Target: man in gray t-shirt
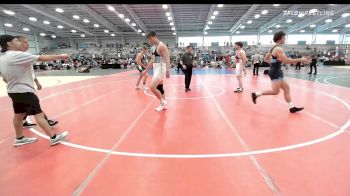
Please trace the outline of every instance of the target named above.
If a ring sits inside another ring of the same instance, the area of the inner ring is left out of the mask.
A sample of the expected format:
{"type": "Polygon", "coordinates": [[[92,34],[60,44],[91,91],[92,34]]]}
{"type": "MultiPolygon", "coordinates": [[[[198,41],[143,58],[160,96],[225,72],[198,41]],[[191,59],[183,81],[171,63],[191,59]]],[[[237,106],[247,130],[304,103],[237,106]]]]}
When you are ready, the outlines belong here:
{"type": "Polygon", "coordinates": [[[182,65],[184,74],[185,74],[185,90],[186,92],[191,91],[190,86],[192,74],[193,63],[193,59],[194,55],[192,53],[192,46],[187,46],[186,48],[186,52],[182,55],[180,63],[182,65]]]}
{"type": "MultiPolygon", "coordinates": [[[[21,44],[21,48],[20,51],[24,52],[28,51],[29,47],[29,42],[27,38],[23,36],[15,36],[21,44]]],[[[25,116],[23,119],[23,127],[26,128],[31,128],[36,126],[36,124],[35,123],[31,123],[27,121],[27,115],[25,115],[25,116]]],[[[32,68],[32,72],[35,84],[36,84],[38,90],[41,90],[42,88],[42,86],[36,76],[34,72],[33,66],[31,66],[32,68]]],[[[44,116],[45,118],[48,122],[51,127],[53,127],[58,124],[58,121],[53,120],[49,120],[45,113],[44,112],[44,116]]],[[[7,81],[3,80],[7,83],[7,81]]]]}
{"type": "Polygon", "coordinates": [[[39,61],[46,61],[69,58],[67,54],[57,55],[34,55],[25,52],[21,52],[21,44],[16,37],[9,35],[0,35],[0,45],[2,49],[1,52],[6,54],[0,57],[0,71],[7,83],[7,91],[10,98],[12,99],[14,112],[14,118],[13,122],[16,134],[16,138],[13,146],[19,146],[37,141],[37,138],[28,138],[23,135],[23,127],[22,120],[25,115],[34,115],[37,122],[50,138],[51,145],[55,145],[63,141],[67,137],[68,133],[67,131],[56,135],[51,128],[44,116],[44,114],[41,109],[38,97],[34,94],[35,92],[34,80],[32,72],[32,65],[39,61]]]}

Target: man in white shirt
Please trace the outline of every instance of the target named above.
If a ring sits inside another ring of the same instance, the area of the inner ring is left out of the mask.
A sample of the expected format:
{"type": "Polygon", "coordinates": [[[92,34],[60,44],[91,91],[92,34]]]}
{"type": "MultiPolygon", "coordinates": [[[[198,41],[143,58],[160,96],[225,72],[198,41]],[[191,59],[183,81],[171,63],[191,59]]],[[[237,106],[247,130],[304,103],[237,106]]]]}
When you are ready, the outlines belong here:
{"type": "Polygon", "coordinates": [[[15,129],[16,135],[14,146],[19,146],[35,142],[38,138],[31,138],[23,136],[23,126],[22,121],[25,115],[34,115],[37,123],[46,133],[50,138],[51,145],[55,145],[63,141],[67,137],[68,133],[67,131],[56,135],[51,128],[44,116],[44,114],[41,109],[38,97],[34,94],[36,90],[34,84],[34,80],[32,72],[32,66],[38,61],[48,61],[62,59],[68,59],[68,54],[54,55],[34,55],[25,52],[21,52],[21,44],[15,36],[7,35],[0,35],[0,45],[2,49],[1,52],[6,54],[0,57],[0,71],[7,82],[7,91],[10,98],[12,99],[14,112],[14,117],[13,124],[15,129]]]}

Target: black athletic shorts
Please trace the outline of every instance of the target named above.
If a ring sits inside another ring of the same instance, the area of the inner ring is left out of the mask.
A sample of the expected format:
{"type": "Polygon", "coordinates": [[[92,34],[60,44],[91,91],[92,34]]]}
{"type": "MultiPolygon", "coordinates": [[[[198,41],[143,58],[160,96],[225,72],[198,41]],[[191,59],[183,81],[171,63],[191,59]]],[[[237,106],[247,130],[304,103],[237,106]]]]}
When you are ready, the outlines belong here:
{"type": "Polygon", "coordinates": [[[284,79],[284,75],[282,70],[274,70],[270,69],[269,71],[269,75],[271,80],[282,80],[284,79]]]}
{"type": "Polygon", "coordinates": [[[21,113],[25,113],[28,115],[35,115],[41,113],[42,113],[38,97],[33,93],[8,93],[8,94],[12,100],[13,104],[14,113],[16,114],[21,113]]]}

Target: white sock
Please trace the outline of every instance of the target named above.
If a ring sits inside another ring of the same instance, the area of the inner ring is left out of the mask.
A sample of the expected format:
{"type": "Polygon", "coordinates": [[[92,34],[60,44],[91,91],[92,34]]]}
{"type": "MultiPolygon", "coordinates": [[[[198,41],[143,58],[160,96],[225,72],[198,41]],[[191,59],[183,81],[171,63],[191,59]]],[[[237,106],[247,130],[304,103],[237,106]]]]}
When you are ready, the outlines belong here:
{"type": "Polygon", "coordinates": [[[290,108],[292,108],[296,106],[292,103],[294,102],[289,102],[288,104],[290,108]]]}
{"type": "Polygon", "coordinates": [[[262,95],[262,92],[255,92],[255,93],[258,97],[262,95]]]}

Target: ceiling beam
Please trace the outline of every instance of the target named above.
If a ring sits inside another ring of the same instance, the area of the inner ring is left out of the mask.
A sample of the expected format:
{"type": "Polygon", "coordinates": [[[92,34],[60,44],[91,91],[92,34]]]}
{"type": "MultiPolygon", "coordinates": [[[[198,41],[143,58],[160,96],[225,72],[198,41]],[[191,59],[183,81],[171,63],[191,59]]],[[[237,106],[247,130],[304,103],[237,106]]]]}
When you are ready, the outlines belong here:
{"type": "Polygon", "coordinates": [[[173,12],[172,6],[169,4],[168,5],[168,9],[169,7],[170,14],[172,18],[172,20],[174,24],[173,28],[174,27],[175,27],[175,31],[174,31],[176,34],[176,38],[178,36],[177,33],[177,29],[175,21],[175,18],[173,12]]]}
{"type": "Polygon", "coordinates": [[[240,27],[240,26],[250,15],[251,14],[256,10],[259,5],[257,4],[253,4],[245,13],[230,29],[230,33],[232,33],[240,27]]]}
{"type": "MultiPolygon", "coordinates": [[[[16,12],[15,15],[11,16],[19,20],[20,21],[24,22],[24,23],[29,25],[33,27],[35,27],[41,29],[46,32],[49,31],[54,33],[59,32],[63,32],[56,28],[55,28],[49,25],[46,25],[37,21],[37,22],[30,21],[28,16],[26,16],[20,13],[16,12]]],[[[0,10],[8,10],[7,8],[0,6],[0,10]]]]}
{"type": "Polygon", "coordinates": [[[143,22],[137,15],[129,6],[130,5],[124,4],[122,4],[122,6],[129,14],[134,20],[137,25],[140,26],[140,27],[144,32],[148,32],[147,31],[146,25],[143,22]]]}
{"type": "MultiPolygon", "coordinates": [[[[325,15],[321,16],[314,15],[312,16],[307,16],[307,18],[302,21],[291,26],[287,29],[287,33],[290,33],[294,31],[297,31],[306,27],[308,27],[313,24],[326,19],[329,18],[329,15],[325,15]]],[[[332,11],[335,13],[339,13],[344,11],[350,9],[350,6],[338,5],[335,7],[330,8],[326,11],[330,12],[332,11]]]]}
{"type": "Polygon", "coordinates": [[[33,11],[48,17],[53,19],[57,21],[67,25],[73,28],[83,32],[87,34],[93,36],[93,34],[88,31],[90,30],[83,28],[80,24],[65,17],[48,10],[44,7],[40,5],[35,4],[22,4],[22,6],[27,8],[33,11]]]}
{"type": "MultiPolygon", "coordinates": [[[[133,25],[129,23],[131,22],[126,22],[125,19],[125,15],[124,18],[120,18],[119,15],[120,14],[122,13],[119,13],[115,8],[114,11],[107,10],[111,12],[113,12],[117,17],[118,15],[118,18],[124,22],[126,24],[133,30],[138,34],[139,34],[138,30],[133,26],[131,26],[133,25]]],[[[109,5],[113,7],[115,6],[109,5]]],[[[106,6],[108,6],[107,4],[106,6]]]]}
{"type": "Polygon", "coordinates": [[[103,17],[97,13],[95,11],[85,4],[78,4],[77,6],[82,10],[86,12],[91,16],[97,21],[103,25],[110,30],[117,34],[123,32],[117,27],[103,17]]]}
{"type": "Polygon", "coordinates": [[[314,29],[314,33],[316,33],[324,31],[338,26],[342,25],[346,23],[350,23],[350,17],[342,18],[344,17],[340,18],[330,23],[327,23],[323,25],[319,26],[314,29]]]}
{"type": "MultiPolygon", "coordinates": [[[[44,33],[48,34],[48,32],[46,31],[44,31],[40,28],[35,27],[37,26],[28,25],[23,23],[17,19],[13,19],[5,18],[0,16],[0,21],[5,23],[6,22],[12,23],[13,27],[6,27],[6,30],[14,31],[20,33],[27,34],[31,34],[34,32],[40,34],[40,33],[44,33]],[[30,31],[23,31],[23,28],[26,27],[30,29],[30,31]]],[[[69,36],[68,34],[60,33],[58,36],[58,34],[54,32],[50,32],[49,35],[55,34],[57,36],[63,37],[67,37],[69,36]]]]}
{"type": "MultiPolygon", "coordinates": [[[[259,28],[258,32],[261,33],[265,31],[276,24],[282,21],[289,16],[284,12],[281,13],[272,19],[268,21],[268,22],[261,26],[259,28]]],[[[303,6],[300,4],[295,4],[293,5],[286,10],[288,11],[294,11],[298,9],[303,6]]]]}
{"type": "Polygon", "coordinates": [[[215,8],[215,4],[212,4],[210,7],[210,8],[207,15],[206,22],[204,23],[203,32],[203,36],[204,34],[206,30],[206,28],[205,30],[207,23],[208,25],[208,21],[209,21],[212,14],[215,8]]]}

